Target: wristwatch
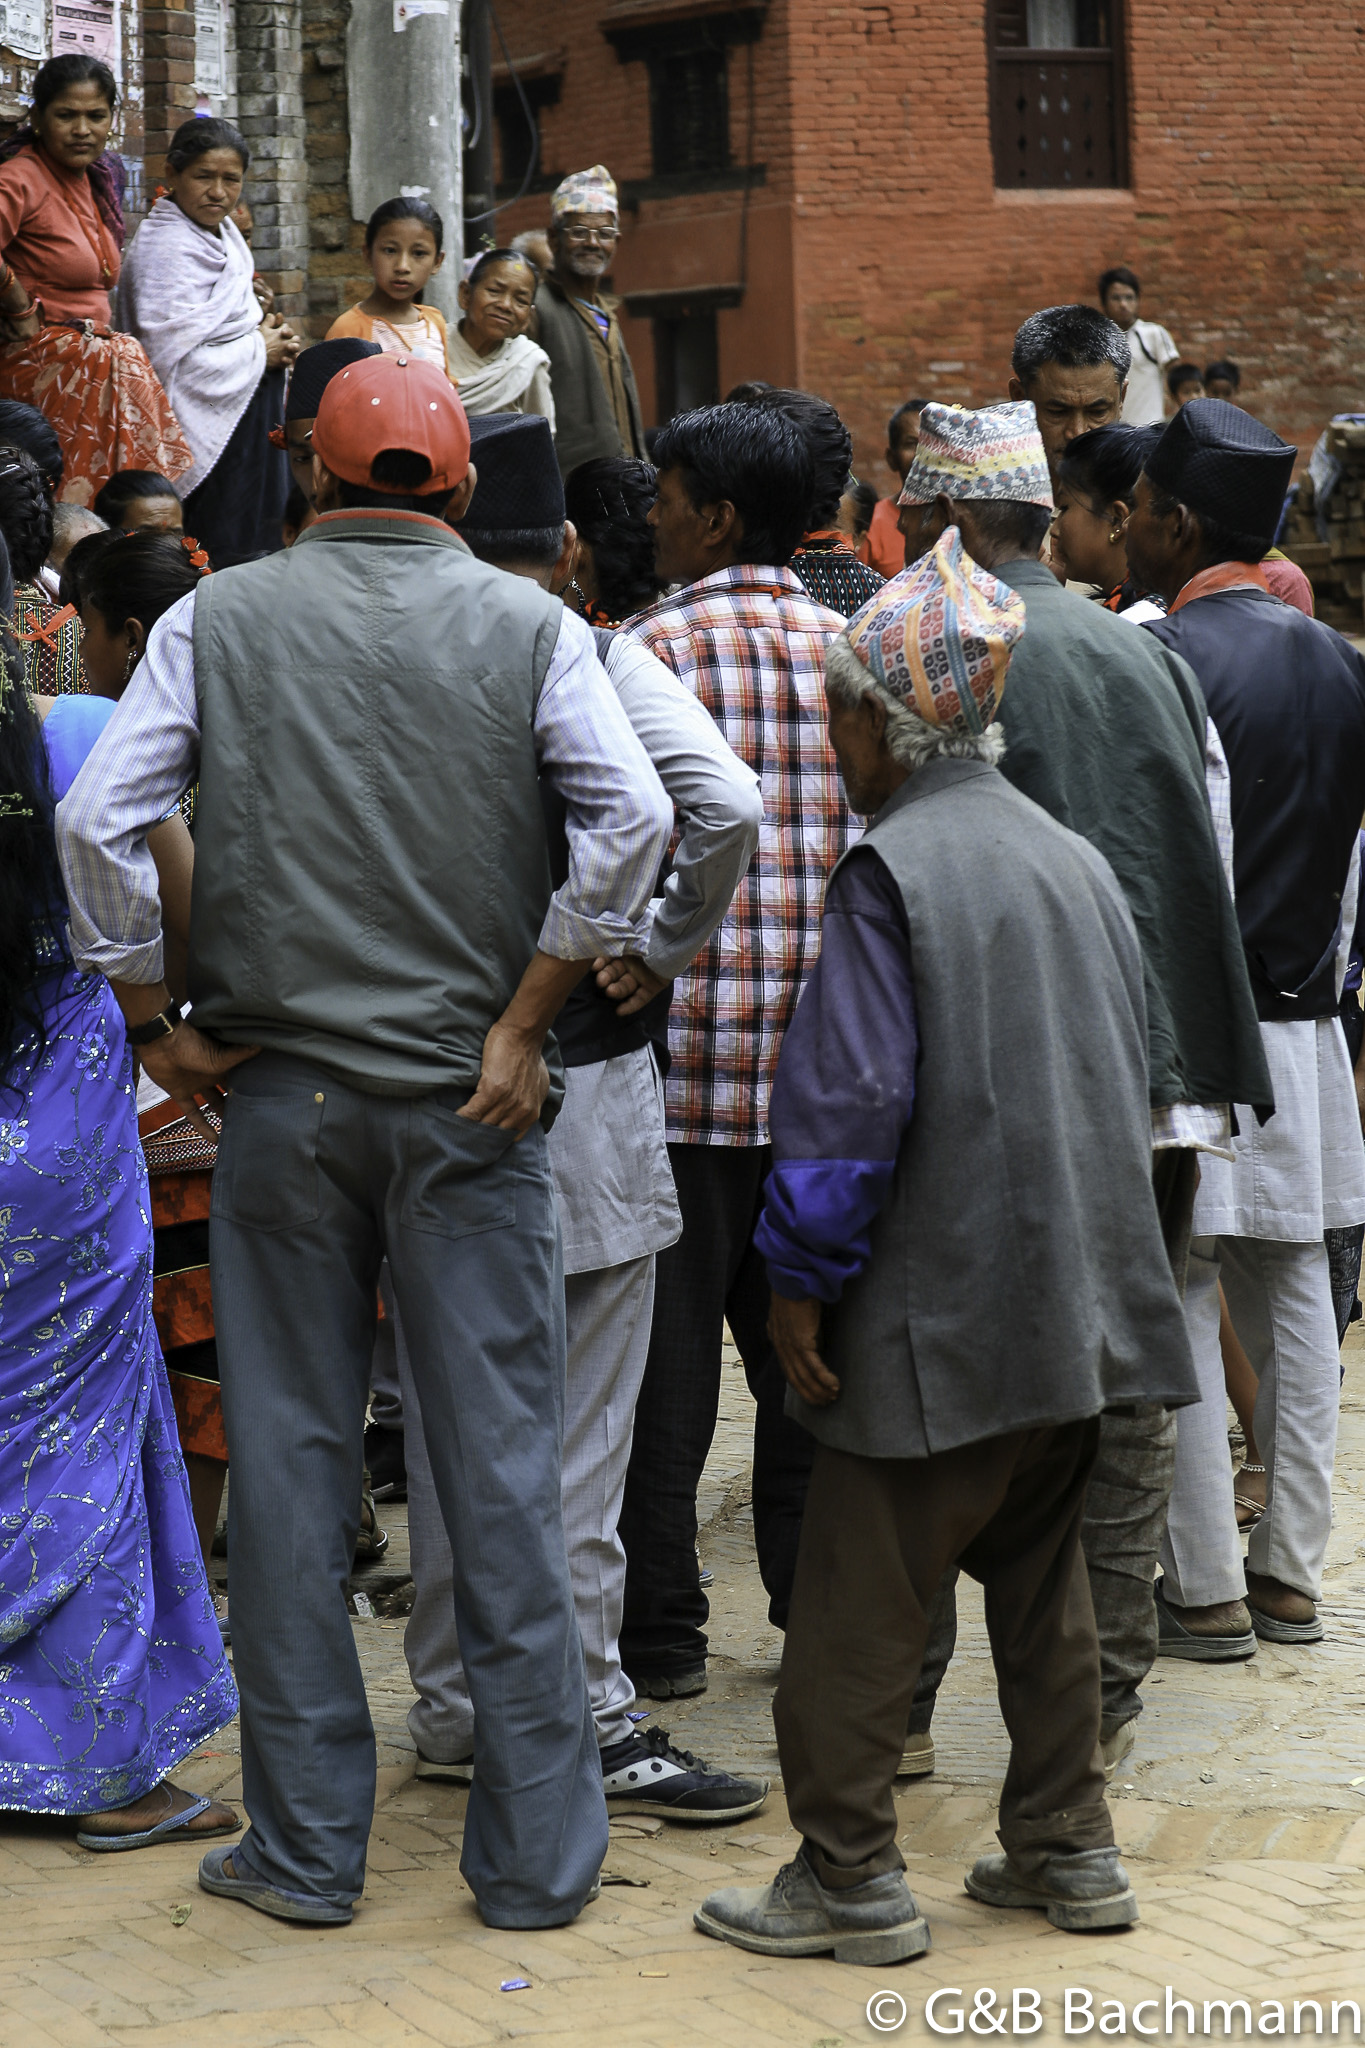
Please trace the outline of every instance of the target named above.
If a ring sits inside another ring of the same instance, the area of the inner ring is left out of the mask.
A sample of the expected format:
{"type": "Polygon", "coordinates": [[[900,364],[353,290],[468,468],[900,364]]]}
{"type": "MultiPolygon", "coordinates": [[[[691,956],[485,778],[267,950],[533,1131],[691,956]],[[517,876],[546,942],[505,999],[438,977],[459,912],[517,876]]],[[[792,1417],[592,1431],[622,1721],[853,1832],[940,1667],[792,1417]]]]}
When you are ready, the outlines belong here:
{"type": "Polygon", "coordinates": [[[182,1012],[177,1001],[172,999],[166,1008],[150,1019],[126,1031],[127,1042],[134,1047],[141,1047],[170,1035],[182,1021],[182,1012]]]}

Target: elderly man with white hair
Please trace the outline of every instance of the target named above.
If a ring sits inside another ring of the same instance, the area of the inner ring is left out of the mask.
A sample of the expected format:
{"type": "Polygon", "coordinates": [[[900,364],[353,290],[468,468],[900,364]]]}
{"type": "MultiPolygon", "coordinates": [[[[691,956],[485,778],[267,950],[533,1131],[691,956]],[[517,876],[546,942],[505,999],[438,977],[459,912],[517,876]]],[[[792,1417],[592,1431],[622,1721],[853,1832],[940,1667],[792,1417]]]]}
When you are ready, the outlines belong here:
{"type": "Polygon", "coordinates": [[[753,1951],[883,1965],[923,1952],[930,1937],[904,1879],[892,1788],[939,1582],[960,1567],[980,1580],[1012,1756],[1000,1803],[1000,1853],[979,1858],[965,1880],[970,1895],[994,1906],[1041,1908],[1055,1925],[1081,1932],[1131,1924],[1138,1909],[1115,1845],[1099,1749],[1100,1653],[1079,1531],[1104,1409],[1137,1402],[1182,1405],[1198,1392],[1151,1187],[1143,966],[1131,915],[1108,863],[1004,780],[995,712],[1025,617],[1024,599],[968,556],[954,527],[851,620],[827,653],[828,723],[850,806],[871,824],[833,871],[826,898],[822,950],[785,1038],[771,1105],[774,1167],[757,1236],[774,1292],[770,1330],[790,1387],[788,1410],[817,1440],[774,1714],[787,1806],[803,1845],[769,1887],[715,1892],[695,1916],[702,1931],[753,1951]]]}
{"type": "Polygon", "coordinates": [[[611,268],[619,235],[618,190],[608,170],[601,164],[565,177],[552,195],[549,240],[554,265],[538,287],[530,333],[548,355],[555,414],[556,448],[562,475],[593,457],[645,456],[643,420],[634,374],[616,314],[617,300],[600,289],[602,278],[611,268]]]}

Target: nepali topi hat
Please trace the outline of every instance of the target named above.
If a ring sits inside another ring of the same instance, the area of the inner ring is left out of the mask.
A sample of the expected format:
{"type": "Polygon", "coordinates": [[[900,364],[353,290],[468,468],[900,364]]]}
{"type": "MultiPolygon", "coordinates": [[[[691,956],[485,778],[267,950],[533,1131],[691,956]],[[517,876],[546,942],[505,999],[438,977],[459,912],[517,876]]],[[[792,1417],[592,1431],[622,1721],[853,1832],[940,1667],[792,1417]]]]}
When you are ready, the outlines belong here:
{"type": "Polygon", "coordinates": [[[538,532],[563,525],[566,517],[564,487],[548,420],[536,414],[493,413],[470,420],[471,452],[477,479],[471,500],[459,530],[490,537],[538,532]]]}
{"type": "Polygon", "coordinates": [[[1196,513],[1264,543],[1263,552],[1273,544],[1298,450],[1237,406],[1218,399],[1191,400],[1171,419],[1146,461],[1146,474],[1152,483],[1196,513]]]}
{"type": "Polygon", "coordinates": [[[383,353],[379,344],[348,337],[316,343],[300,355],[291,370],[285,412],[286,421],[316,418],[323,392],[333,377],[353,363],[383,353]]]}
{"type": "Polygon", "coordinates": [[[609,214],[614,220],[618,214],[618,191],[613,177],[604,165],[598,164],[588,169],[565,176],[552,194],[550,208],[552,223],[565,214],[609,214]]]}
{"type": "Polygon", "coordinates": [[[312,435],[313,449],[334,476],[397,495],[429,495],[454,489],[467,475],[470,453],[470,426],[454,385],[438,367],[411,356],[382,353],[341,370],[324,388],[312,435]],[[379,482],[371,473],[376,457],[396,450],[425,457],[431,469],[419,486],[379,482]]]}
{"type": "Polygon", "coordinates": [[[953,500],[1031,503],[1051,509],[1054,504],[1047,462],[1032,401],[1022,400],[976,410],[930,402],[921,411],[919,446],[898,502],[902,504],[928,504],[941,494],[953,500]]]}
{"type": "Polygon", "coordinates": [[[875,681],[927,723],[958,736],[981,734],[996,716],[1011,652],[1025,631],[1025,603],[1018,593],[965,554],[958,527],[948,527],[932,551],[892,579],[849,620],[843,637],[875,681]]]}

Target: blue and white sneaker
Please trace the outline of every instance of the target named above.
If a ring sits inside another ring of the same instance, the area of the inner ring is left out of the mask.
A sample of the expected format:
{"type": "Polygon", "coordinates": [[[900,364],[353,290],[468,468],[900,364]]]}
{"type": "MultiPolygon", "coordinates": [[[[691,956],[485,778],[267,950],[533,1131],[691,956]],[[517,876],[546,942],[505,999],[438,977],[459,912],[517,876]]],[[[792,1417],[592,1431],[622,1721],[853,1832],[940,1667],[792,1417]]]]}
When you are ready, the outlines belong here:
{"type": "Polygon", "coordinates": [[[600,1751],[608,1814],[635,1814],[697,1824],[739,1821],[759,1812],[771,1789],[769,1779],[738,1777],[709,1766],[690,1753],[671,1744],[666,1730],[655,1727],[633,1733],[600,1751]]]}

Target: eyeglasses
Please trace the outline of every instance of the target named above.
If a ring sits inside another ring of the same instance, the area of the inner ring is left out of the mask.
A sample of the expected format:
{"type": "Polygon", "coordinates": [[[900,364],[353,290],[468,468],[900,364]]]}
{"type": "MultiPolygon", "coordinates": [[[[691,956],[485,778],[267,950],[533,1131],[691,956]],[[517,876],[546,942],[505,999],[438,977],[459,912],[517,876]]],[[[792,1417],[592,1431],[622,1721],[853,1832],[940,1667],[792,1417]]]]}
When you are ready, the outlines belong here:
{"type": "Polygon", "coordinates": [[[619,239],[619,231],[614,227],[597,228],[565,225],[561,231],[565,240],[574,245],[587,245],[594,242],[609,247],[619,239]]]}

